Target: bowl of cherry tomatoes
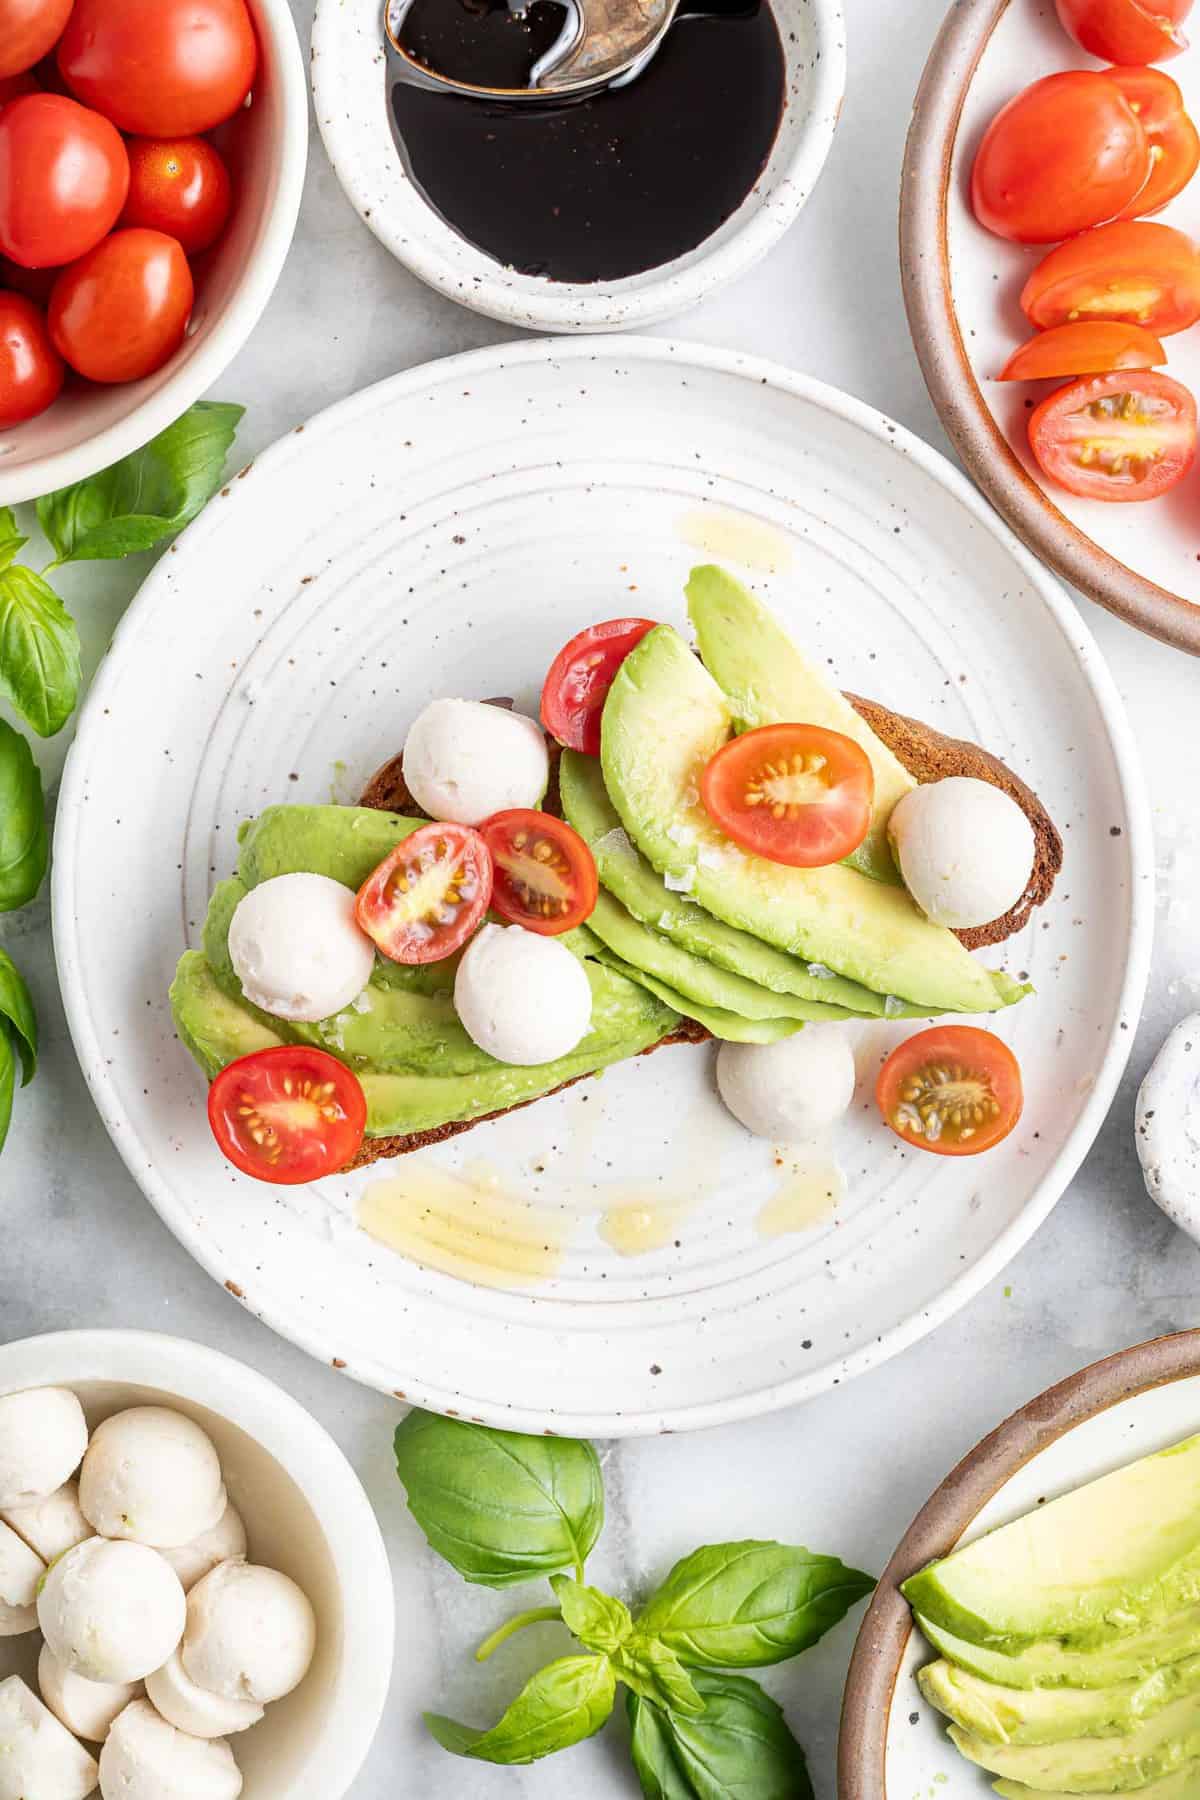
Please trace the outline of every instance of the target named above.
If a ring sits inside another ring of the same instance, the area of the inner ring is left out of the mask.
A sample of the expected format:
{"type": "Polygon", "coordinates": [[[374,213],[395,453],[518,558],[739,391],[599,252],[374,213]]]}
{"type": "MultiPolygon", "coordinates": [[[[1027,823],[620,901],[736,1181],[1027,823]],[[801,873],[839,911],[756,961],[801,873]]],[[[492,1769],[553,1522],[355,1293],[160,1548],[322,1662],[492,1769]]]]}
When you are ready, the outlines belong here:
{"type": "Polygon", "coordinates": [[[1200,378],[1200,245],[1193,234],[1200,162],[1200,52],[1187,44],[1187,16],[1195,0],[967,0],[949,13],[925,69],[906,150],[901,207],[902,277],[914,344],[941,420],[978,484],[1033,550],[1087,596],[1163,641],[1200,655],[1200,465],[1197,461],[1200,378]]]}
{"type": "Polygon", "coordinates": [[[0,505],[18,503],[91,475],[139,447],[187,409],[217,379],[249,336],[278,279],[294,232],[307,154],[307,99],[302,57],[287,0],[0,0],[0,505]]]}

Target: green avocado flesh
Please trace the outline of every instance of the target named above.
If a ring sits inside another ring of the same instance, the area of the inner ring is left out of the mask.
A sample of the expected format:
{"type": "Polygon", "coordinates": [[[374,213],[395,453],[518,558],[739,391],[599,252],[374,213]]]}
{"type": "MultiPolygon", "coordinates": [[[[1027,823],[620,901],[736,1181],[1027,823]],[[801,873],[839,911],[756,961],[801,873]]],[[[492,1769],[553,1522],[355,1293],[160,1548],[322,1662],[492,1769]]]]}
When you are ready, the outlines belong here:
{"type": "Polygon", "coordinates": [[[1144,1723],[1139,1723],[1121,1737],[1081,1737],[1040,1745],[997,1745],[952,1725],[948,1735],[964,1756],[989,1772],[1038,1790],[1059,1789],[1073,1793],[1116,1793],[1139,1789],[1174,1773],[1200,1757],[1200,1708],[1192,1694],[1169,1704],[1144,1723]]]}
{"type": "Polygon", "coordinates": [[[875,784],[871,823],[864,841],[845,862],[877,880],[899,885],[900,878],[887,839],[887,823],[895,803],[918,784],[843,695],[807,659],[768,609],[729,574],[714,565],[694,568],[687,586],[688,611],[704,664],[728,699],[735,727],[739,732],[775,723],[805,722],[841,733],[858,743],[871,761],[875,784]]]}
{"type": "MultiPolygon", "coordinates": [[[[1200,1800],[1200,1761],[1194,1761],[1178,1768],[1175,1773],[1137,1788],[1138,1800],[1200,1800]]],[[[1064,1800],[1070,1800],[1069,1796],[1060,1791],[1048,1790],[1036,1790],[1017,1781],[999,1780],[993,1784],[994,1790],[1004,1800],[1036,1800],[1064,1800]]]]}
{"type": "Polygon", "coordinates": [[[628,963],[613,951],[602,945],[596,954],[604,964],[643,986],[667,1006],[701,1024],[718,1040],[762,1044],[776,1042],[793,1035],[803,1028],[803,1021],[784,1017],[748,1019],[735,1013],[688,997],[639,967],[628,963]]]}
{"type": "Polygon", "coordinates": [[[998,1685],[958,1669],[944,1659],[919,1671],[918,1681],[925,1699],[964,1731],[986,1743],[1039,1746],[1081,1737],[1112,1738],[1131,1733],[1169,1704],[1200,1696],[1200,1655],[1194,1655],[1145,1676],[1103,1687],[1026,1690],[998,1685]]]}
{"type": "Polygon", "coordinates": [[[1024,1690],[1062,1688],[1102,1688],[1138,1680],[1175,1663],[1200,1654],[1200,1608],[1179,1612],[1160,1622],[1118,1638],[1106,1645],[1083,1651],[1073,1649],[1056,1639],[1041,1640],[1008,1655],[957,1637],[918,1614],[916,1620],[926,1638],[941,1655],[959,1669],[989,1682],[1024,1690]]]}

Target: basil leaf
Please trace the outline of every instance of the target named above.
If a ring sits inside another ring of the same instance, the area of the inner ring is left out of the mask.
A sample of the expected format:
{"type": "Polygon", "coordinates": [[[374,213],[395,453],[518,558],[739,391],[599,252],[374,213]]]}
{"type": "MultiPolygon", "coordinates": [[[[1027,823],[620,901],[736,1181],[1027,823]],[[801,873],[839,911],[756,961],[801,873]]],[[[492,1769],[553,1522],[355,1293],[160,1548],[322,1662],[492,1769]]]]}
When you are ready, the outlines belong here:
{"type": "Polygon", "coordinates": [[[686,1714],[702,1713],[705,1704],[693,1680],[673,1650],[659,1639],[636,1633],[619,1647],[613,1657],[614,1667],[619,1678],[636,1693],[665,1707],[686,1714]]]}
{"type": "Polygon", "coordinates": [[[609,1654],[617,1650],[633,1631],[633,1621],[628,1609],[620,1600],[606,1595],[598,1589],[584,1585],[563,1575],[552,1577],[550,1584],[560,1604],[563,1621],[575,1637],[592,1650],[609,1654]]]}
{"type": "Polygon", "coordinates": [[[55,592],[42,577],[22,564],[0,569],[0,685],[39,736],[49,737],[61,730],[75,708],[81,682],[80,647],[76,624],[55,592]]]}
{"type": "Polygon", "coordinates": [[[425,1722],[439,1745],[457,1755],[500,1764],[526,1764],[587,1739],[600,1729],[610,1716],[615,1700],[615,1678],[607,1658],[600,1656],[562,1658],[536,1673],[493,1728],[479,1731],[437,1715],[425,1714],[425,1722]]]}
{"type": "Polygon", "coordinates": [[[41,776],[27,740],[4,720],[0,718],[0,912],[18,909],[35,897],[45,873],[49,851],[41,776]]]}
{"type": "Polygon", "coordinates": [[[29,540],[18,531],[13,511],[9,508],[0,508],[0,570],[6,569],[19,551],[29,540]]]}
{"type": "Polygon", "coordinates": [[[395,1450],[399,1476],[406,1489],[409,1507],[432,1547],[470,1582],[501,1589],[571,1568],[580,1573],[604,1523],[604,1496],[598,1460],[591,1445],[581,1440],[528,1436],[415,1411],[396,1429],[395,1450]]]}
{"type": "Polygon", "coordinates": [[[15,1038],[22,1065],[22,1085],[28,1085],[36,1073],[38,1042],[37,1022],[31,997],[23,978],[8,954],[0,948],[0,1035],[6,1035],[6,1026],[15,1038]]]}
{"type": "Polygon", "coordinates": [[[779,1706],[751,1679],[731,1675],[702,1673],[695,1678],[705,1703],[700,1717],[681,1717],[631,1693],[628,1698],[633,1760],[646,1800],[813,1800],[803,1751],[790,1732],[779,1706]]]}
{"type": "Polygon", "coordinates": [[[838,1559],[773,1542],[745,1541],[699,1548],[675,1566],[638,1620],[638,1630],[665,1641],[687,1665],[716,1668],[765,1666],[791,1658],[812,1645],[875,1587],[872,1578],[844,1566],[838,1559]]]}
{"type": "Polygon", "coordinates": [[[221,483],[226,457],[245,409],[236,405],[201,400],[145,446],[96,475],[40,499],[37,504],[38,520],[56,555],[56,565],[80,560],[111,559],[150,549],[167,536],[176,533],[196,517],[221,483]]]}
{"type": "Polygon", "coordinates": [[[2,1150],[7,1137],[11,1120],[15,1087],[16,1060],[7,1031],[0,1025],[0,1150],[2,1150]]]}

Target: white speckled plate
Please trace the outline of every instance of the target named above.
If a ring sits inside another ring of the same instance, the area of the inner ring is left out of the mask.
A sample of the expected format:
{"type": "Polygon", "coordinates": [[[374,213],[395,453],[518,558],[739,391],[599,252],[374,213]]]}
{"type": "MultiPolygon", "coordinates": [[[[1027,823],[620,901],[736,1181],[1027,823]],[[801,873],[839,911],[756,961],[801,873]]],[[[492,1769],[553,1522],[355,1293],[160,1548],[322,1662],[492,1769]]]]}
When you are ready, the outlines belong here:
{"type": "Polygon", "coordinates": [[[897,426],[836,391],[753,358],[657,340],[527,343],[434,363],[351,397],[277,445],[219,498],[161,562],[122,623],[84,711],[59,802],[54,896],[57,954],[73,1037],[102,1116],[135,1177],[182,1242],[251,1309],[316,1355],[416,1402],[532,1429],[619,1435],[704,1425],[780,1406],[844,1380],[925,1334],[999,1270],[1049,1211],[1092,1142],[1123,1066],[1144,989],[1151,928],[1152,864],[1135,758],[1113,684],[1075,610],[957,473],[897,426]],[[174,1039],[166,994],[178,952],[197,938],[212,882],[233,868],[237,823],[269,801],[351,799],[433,694],[511,695],[531,711],[549,658],[584,623],[629,610],[683,623],[682,585],[692,563],[716,555],[749,579],[845,685],[995,750],[1036,785],[1065,835],[1068,862],[1053,901],[1001,958],[1040,990],[998,1022],[1024,1065],[1029,1103],[1020,1130],[986,1159],[958,1161],[907,1151],[874,1117],[869,1078],[893,1026],[862,1029],[863,1088],[840,1138],[849,1189],[835,1216],[793,1235],[764,1236],[758,1218],[782,1183],[770,1147],[743,1134],[715,1100],[709,1050],[664,1049],[428,1153],[449,1171],[478,1164],[520,1206],[535,1202],[560,1259],[548,1278],[494,1288],[423,1268],[366,1238],[352,1222],[357,1200],[382,1171],[279,1190],[240,1178],[217,1157],[204,1120],[204,1082],[174,1039]],[[638,1257],[617,1253],[632,1211],[649,1210],[666,1244],[638,1257]]]}

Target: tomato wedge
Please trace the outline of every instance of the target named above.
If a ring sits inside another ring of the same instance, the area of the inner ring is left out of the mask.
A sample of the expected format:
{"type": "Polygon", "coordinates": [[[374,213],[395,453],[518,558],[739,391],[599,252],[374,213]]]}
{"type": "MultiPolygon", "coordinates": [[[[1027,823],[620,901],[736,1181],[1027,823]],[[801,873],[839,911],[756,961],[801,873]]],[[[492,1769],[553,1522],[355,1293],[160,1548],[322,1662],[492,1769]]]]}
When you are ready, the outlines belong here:
{"type": "Polygon", "coordinates": [[[536,810],[517,808],[498,813],[481,825],[480,831],[491,855],[494,871],[491,909],[504,919],[541,935],[560,935],[584,921],[594,909],[598,891],[597,869],[590,848],[572,827],[556,817],[536,810]]]}
{"type": "Polygon", "coordinates": [[[210,1086],[207,1114],[218,1145],[228,1160],[244,1174],[275,1184],[297,1184],[312,1181],[345,1168],[354,1158],[364,1138],[367,1115],[365,1093],[353,1072],[326,1051],[303,1045],[284,1045],[244,1056],[227,1065],[210,1086]]]}
{"type": "Polygon", "coordinates": [[[736,844],[770,860],[798,867],[822,867],[847,857],[861,844],[869,828],[874,790],[874,774],[868,756],[855,741],[839,733],[814,725],[785,723],[753,729],[725,744],[707,763],[700,780],[701,801],[710,816],[736,844]]]}
{"type": "Polygon", "coordinates": [[[1167,362],[1160,340],[1142,327],[1109,321],[1080,321],[1051,328],[1034,336],[1013,353],[997,378],[1001,381],[1025,381],[1103,373],[1120,369],[1143,369],[1167,362]]]}
{"type": "Polygon", "coordinates": [[[1140,120],[1150,144],[1151,170],[1145,186],[1120,215],[1123,219],[1141,217],[1158,212],[1189,184],[1200,162],[1200,135],[1186,110],[1180,87],[1161,70],[1147,67],[1114,67],[1108,72],[1140,120]]]}
{"type": "Polygon", "coordinates": [[[942,1155],[960,1156],[977,1154],[995,1146],[1012,1131],[1022,1114],[1023,1094],[1019,1065],[1011,1050],[996,1035],[976,1027],[938,1025],[903,1041],[886,1059],[876,1082],[876,1101],[885,1123],[906,1143],[942,1155]]]}
{"type": "Polygon", "coordinates": [[[1055,0],[1059,19],[1068,34],[1088,52],[1107,62],[1122,64],[1154,63],[1175,56],[1187,47],[1187,40],[1179,27],[1190,11],[1194,0],[1055,0]]]}
{"type": "Polygon", "coordinates": [[[1178,484],[1191,468],[1197,449],[1197,408],[1190,391],[1166,375],[1145,371],[1088,377],[1057,390],[1040,403],[1029,416],[1029,447],[1044,475],[1074,495],[1108,501],[1130,502],[1154,499],[1178,484]]]}
{"type": "Polygon", "coordinates": [[[546,677],[541,698],[541,716],[549,733],[565,747],[592,755],[600,755],[602,709],[610,687],[621,663],[646,633],[654,628],[655,621],[639,618],[623,618],[603,622],[587,628],[569,641],[555,658],[546,677]]]}
{"type": "Polygon", "coordinates": [[[406,838],[382,861],[359,890],[356,905],[357,921],[385,957],[402,964],[422,964],[442,960],[457,951],[477,928],[489,906],[493,882],[492,858],[483,837],[474,828],[452,824],[429,824],[406,838]]]}
{"type": "Polygon", "coordinates": [[[1035,328],[1044,329],[1079,320],[1107,320],[1137,324],[1161,337],[1184,330],[1200,318],[1200,252],[1190,236],[1154,220],[1118,221],[1084,233],[1052,250],[1030,275],[1019,298],[1022,309],[1035,328]]]}

